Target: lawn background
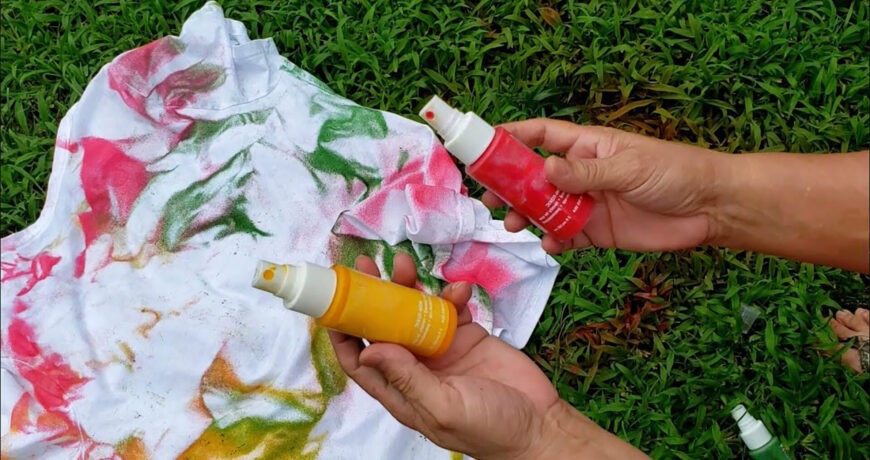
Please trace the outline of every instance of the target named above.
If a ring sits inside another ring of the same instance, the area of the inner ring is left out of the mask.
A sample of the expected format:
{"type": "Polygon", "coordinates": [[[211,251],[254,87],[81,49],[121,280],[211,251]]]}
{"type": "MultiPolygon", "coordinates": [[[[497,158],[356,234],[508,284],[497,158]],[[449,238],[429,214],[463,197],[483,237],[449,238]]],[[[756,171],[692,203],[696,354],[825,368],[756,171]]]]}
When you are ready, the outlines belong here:
{"type": "MultiPolygon", "coordinates": [[[[355,102],[412,117],[433,93],[497,122],[544,116],[607,125],[732,152],[772,151],[831,152],[867,149],[870,117],[868,74],[870,15],[867,1],[628,1],[480,2],[255,0],[222,2],[228,17],[244,21],[252,38],[273,37],[281,53],[355,102]]],[[[817,350],[831,341],[824,321],[838,307],[868,306],[868,278],[745,252],[705,249],[660,255],[588,250],[560,256],[563,268],[547,310],[527,350],[544,368],[564,398],[602,425],[657,458],[740,458],[746,455],[728,411],[735,403],[746,403],[798,458],[870,458],[870,418],[866,376],[855,376],[817,350]],[[748,333],[741,333],[740,306],[757,306],[762,314],[748,333]],[[601,321],[603,329],[583,327],[601,321]]],[[[57,124],[99,69],[119,53],[180,30],[181,24],[203,1],[7,1],[2,2],[2,103],[0,131],[2,199],[0,233],[6,235],[34,222],[43,203],[57,124]]]]}

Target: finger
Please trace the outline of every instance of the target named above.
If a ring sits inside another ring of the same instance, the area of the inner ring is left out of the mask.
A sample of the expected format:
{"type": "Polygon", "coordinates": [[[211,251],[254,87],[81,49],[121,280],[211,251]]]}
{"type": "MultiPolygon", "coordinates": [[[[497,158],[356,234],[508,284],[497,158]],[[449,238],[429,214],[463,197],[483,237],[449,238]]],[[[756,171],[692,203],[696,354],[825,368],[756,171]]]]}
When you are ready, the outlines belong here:
{"type": "Polygon", "coordinates": [[[365,349],[359,339],[334,331],[329,331],[329,337],[334,347],[339,364],[349,377],[355,381],[364,391],[377,400],[401,422],[413,427],[414,421],[414,412],[402,395],[398,390],[390,385],[383,374],[379,370],[361,364],[359,360],[361,351],[365,349]]]}
{"type": "MultiPolygon", "coordinates": [[[[549,235],[545,235],[542,239],[542,248],[549,254],[553,255],[560,254],[574,248],[573,242],[570,240],[564,241],[560,241],[549,235]]],[[[588,239],[582,233],[574,238],[576,240],[580,240],[581,243],[588,242],[588,239]]],[[[583,246],[578,245],[577,247],[585,247],[592,243],[590,243],[583,246]]]]}
{"type": "Polygon", "coordinates": [[[591,136],[599,137],[605,132],[595,127],[585,127],[566,121],[541,118],[500,125],[516,138],[531,148],[540,147],[550,152],[559,153],[568,153],[581,154],[581,149],[588,155],[594,156],[595,151],[588,148],[589,142],[591,136]]]}
{"type": "Polygon", "coordinates": [[[529,221],[524,217],[520,214],[515,211],[511,210],[507,214],[504,220],[504,226],[507,231],[512,232],[518,232],[523,230],[529,225],[529,221]]]}
{"type": "Polygon", "coordinates": [[[355,337],[351,336],[332,330],[328,330],[328,335],[339,364],[346,374],[359,384],[362,387],[366,388],[385,387],[387,384],[385,378],[378,372],[374,369],[367,367],[361,365],[359,361],[360,354],[365,348],[361,340],[355,337]]]}
{"type": "Polygon", "coordinates": [[[405,253],[397,253],[393,260],[393,268],[392,281],[398,284],[411,287],[416,286],[417,278],[416,266],[412,257],[405,253]]]}
{"type": "MultiPolygon", "coordinates": [[[[378,343],[367,348],[360,354],[360,363],[364,365],[375,369],[383,375],[390,387],[394,388],[410,405],[428,413],[451,409],[445,393],[445,389],[438,378],[409,351],[403,347],[394,344],[378,343]]],[[[390,406],[396,402],[390,400],[380,400],[391,413],[395,410],[399,412],[409,410],[401,405],[395,407],[390,406]]]]}
{"type": "Polygon", "coordinates": [[[493,209],[500,208],[506,206],[506,203],[495,195],[495,194],[489,191],[485,191],[481,199],[481,200],[488,208],[493,209]]]}
{"type": "MultiPolygon", "coordinates": [[[[474,323],[469,323],[458,327],[453,341],[447,351],[440,357],[433,359],[424,359],[422,360],[428,368],[437,371],[449,366],[454,366],[458,360],[468,355],[468,352],[476,346],[490,334],[478,324],[474,323]]],[[[456,369],[455,367],[451,369],[463,373],[465,369],[456,369]]]]}
{"type": "Polygon", "coordinates": [[[365,348],[359,339],[340,332],[327,329],[329,339],[332,344],[340,365],[348,373],[354,370],[359,366],[358,359],[360,352],[365,348]]]}
{"type": "Polygon", "coordinates": [[[472,287],[470,283],[462,281],[457,283],[451,283],[442,291],[441,296],[452,303],[456,307],[457,317],[457,325],[460,326],[468,323],[472,321],[471,311],[466,306],[472,294],[472,287]]]}
{"type": "Polygon", "coordinates": [[[642,170],[633,158],[628,155],[618,155],[610,158],[600,159],[580,159],[568,160],[554,156],[546,159],[545,170],[547,180],[560,189],[569,193],[578,194],[590,191],[609,191],[624,192],[629,190],[641,179],[640,175],[642,170]]]}
{"type": "Polygon", "coordinates": [[[361,255],[356,258],[355,262],[355,266],[356,270],[376,277],[380,277],[380,272],[375,262],[368,256],[361,255]]]}
{"type": "Polygon", "coordinates": [[[456,307],[457,311],[457,327],[463,326],[463,325],[471,323],[473,321],[473,317],[471,312],[467,305],[463,305],[462,307],[456,307]]]}

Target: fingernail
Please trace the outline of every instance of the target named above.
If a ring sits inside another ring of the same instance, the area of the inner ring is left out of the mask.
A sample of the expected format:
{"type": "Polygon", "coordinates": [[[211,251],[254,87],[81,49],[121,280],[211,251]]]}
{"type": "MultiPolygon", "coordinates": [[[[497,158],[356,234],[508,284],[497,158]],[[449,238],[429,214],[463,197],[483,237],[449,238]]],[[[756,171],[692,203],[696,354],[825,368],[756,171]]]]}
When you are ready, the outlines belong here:
{"type": "Polygon", "coordinates": [[[847,311],[843,310],[842,310],[838,312],[837,313],[837,317],[841,319],[845,319],[850,317],[851,315],[851,313],[847,311]]]}

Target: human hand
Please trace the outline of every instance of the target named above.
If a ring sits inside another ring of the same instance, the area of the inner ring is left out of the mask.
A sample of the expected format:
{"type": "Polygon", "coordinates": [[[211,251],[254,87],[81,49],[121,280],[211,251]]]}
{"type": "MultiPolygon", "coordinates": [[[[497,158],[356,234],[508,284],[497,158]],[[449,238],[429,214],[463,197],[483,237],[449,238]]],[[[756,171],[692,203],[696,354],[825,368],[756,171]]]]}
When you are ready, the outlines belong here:
{"type": "MultiPolygon", "coordinates": [[[[458,307],[458,326],[454,341],[446,353],[437,359],[418,358],[399,345],[379,342],[365,347],[359,339],[333,331],[329,333],[339,362],[348,375],[404,425],[418,431],[443,448],[465,453],[477,459],[546,458],[575,458],[588,452],[589,458],[601,458],[612,453],[618,458],[626,458],[623,454],[640,454],[632,447],[600,428],[561,400],[549,380],[525,354],[488,333],[472,321],[466,306],[471,294],[470,286],[466,283],[448,285],[441,295],[458,307]]],[[[405,254],[398,254],[394,261],[393,282],[414,287],[417,277],[413,260],[405,254]]],[[[358,257],[356,269],[374,276],[380,276],[376,265],[368,257],[358,257]]]]}
{"type": "MultiPolygon", "coordinates": [[[[495,337],[473,322],[466,306],[471,294],[470,284],[462,283],[448,286],[441,295],[458,307],[458,326],[453,344],[443,356],[433,360],[418,358],[401,346],[387,343],[376,343],[364,348],[360,340],[334,331],[330,334],[339,362],[348,375],[373,397],[378,400],[402,423],[420,432],[440,446],[481,458],[493,457],[508,458],[527,453],[548,409],[560,401],[558,395],[548,379],[527,356],[495,337]]],[[[415,286],[416,270],[412,259],[403,253],[395,257],[393,281],[408,286],[415,286]]],[[[355,264],[358,270],[376,276],[380,275],[372,259],[360,256],[355,264]]]]}
{"type": "MultiPolygon", "coordinates": [[[[709,242],[713,236],[711,213],[716,201],[717,170],[727,155],[675,142],[671,142],[603,127],[577,125],[569,122],[545,119],[536,119],[501,125],[516,138],[531,147],[540,147],[552,153],[564,154],[564,158],[553,156],[546,159],[545,168],[547,179],[560,189],[575,194],[588,193],[596,202],[587,225],[582,232],[571,240],[560,242],[547,234],[541,244],[548,253],[556,253],[592,245],[607,248],[618,248],[637,251],[662,251],[688,248],[709,242]]],[[[519,231],[529,225],[528,219],[511,210],[505,219],[505,228],[510,231],[519,231]]],[[[506,204],[490,192],[485,192],[483,202],[492,209],[506,204]]]]}

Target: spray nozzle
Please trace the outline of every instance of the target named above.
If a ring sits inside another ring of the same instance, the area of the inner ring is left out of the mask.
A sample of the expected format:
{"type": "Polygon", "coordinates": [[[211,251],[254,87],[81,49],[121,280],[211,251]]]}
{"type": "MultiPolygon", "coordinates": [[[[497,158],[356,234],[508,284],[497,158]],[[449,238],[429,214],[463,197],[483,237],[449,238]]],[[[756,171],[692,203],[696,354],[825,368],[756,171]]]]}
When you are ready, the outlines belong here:
{"type": "Polygon", "coordinates": [[[258,262],[252,282],[253,287],[257,288],[276,295],[281,291],[288,276],[293,267],[286,265],[281,265],[262,260],[258,262]]]}
{"type": "Polygon", "coordinates": [[[755,421],[754,417],[748,413],[745,407],[741,403],[731,410],[731,414],[735,421],[740,425],[741,420],[745,420],[744,426],[755,421]]]}
{"type": "Polygon", "coordinates": [[[256,288],[273,294],[283,299],[286,308],[318,318],[324,314],[329,307],[334,296],[337,282],[335,272],[331,269],[307,263],[302,263],[298,265],[280,264],[260,260],[257,264],[252,281],[252,286],[256,288]]]}
{"type": "Polygon", "coordinates": [[[772,436],[763,423],[751,415],[741,403],[731,410],[731,415],[737,423],[740,432],[740,436],[749,449],[753,450],[757,449],[771,441],[772,436]]]}
{"type": "Polygon", "coordinates": [[[451,138],[459,120],[463,114],[459,111],[453,108],[437,96],[434,96],[423,108],[420,112],[420,116],[440,135],[445,138],[451,138]]]}
{"type": "Polygon", "coordinates": [[[495,129],[478,116],[471,112],[463,113],[453,108],[437,96],[433,96],[431,100],[423,107],[419,114],[444,140],[444,147],[453,155],[465,164],[469,165],[477,161],[486,150],[495,136],[495,129]]]}

